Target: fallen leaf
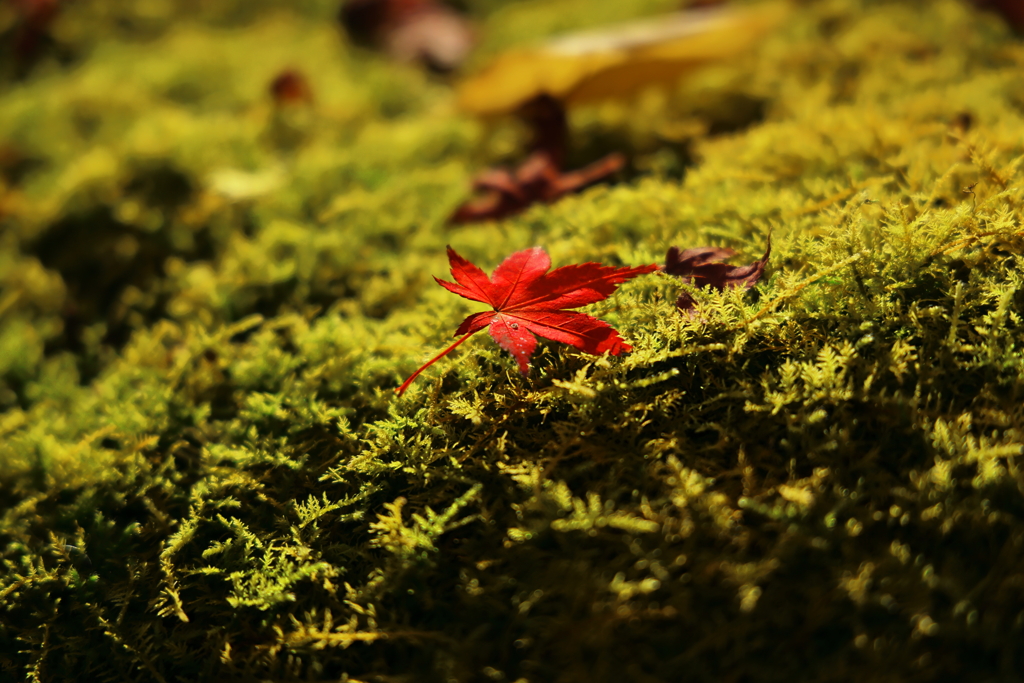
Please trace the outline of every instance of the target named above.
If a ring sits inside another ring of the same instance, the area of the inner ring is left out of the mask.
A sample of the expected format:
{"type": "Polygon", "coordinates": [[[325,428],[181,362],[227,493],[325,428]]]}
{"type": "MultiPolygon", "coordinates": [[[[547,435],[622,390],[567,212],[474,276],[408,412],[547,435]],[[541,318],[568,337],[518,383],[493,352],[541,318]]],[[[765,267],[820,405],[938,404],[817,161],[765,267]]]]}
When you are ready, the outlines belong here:
{"type": "Polygon", "coordinates": [[[1020,0],[974,0],[974,4],[983,9],[991,10],[1000,14],[1013,29],[1019,32],[1024,32],[1024,3],[1020,0]]]}
{"type": "Polygon", "coordinates": [[[506,169],[491,169],[481,174],[474,180],[473,189],[481,195],[469,200],[456,209],[448,220],[449,224],[460,224],[504,218],[519,213],[536,202],[551,203],[568,194],[577,192],[614,174],[625,166],[625,156],[618,153],[611,154],[581,169],[563,173],[546,152],[534,152],[513,172],[506,169]]]}
{"type": "Polygon", "coordinates": [[[16,25],[16,32],[13,44],[15,58],[23,63],[30,61],[36,56],[42,44],[49,39],[49,30],[60,10],[61,0],[12,0],[12,5],[19,16],[16,25]]]}
{"type": "Polygon", "coordinates": [[[349,0],[342,5],[339,19],[354,42],[381,49],[400,62],[419,62],[436,72],[445,73],[458,68],[470,53],[476,39],[468,21],[460,14],[436,0],[349,0]]]}
{"type": "MultiPolygon", "coordinates": [[[[733,249],[714,247],[700,247],[681,250],[675,246],[670,247],[667,253],[665,266],[661,269],[667,274],[681,277],[684,283],[692,284],[698,287],[711,287],[720,291],[727,288],[744,287],[749,289],[757,283],[762,276],[770,255],[771,247],[769,235],[763,257],[745,266],[734,266],[721,262],[737,254],[733,249]]],[[[676,305],[683,313],[690,316],[695,315],[696,301],[689,292],[683,291],[678,297],[676,305]]]]}
{"type": "Polygon", "coordinates": [[[490,169],[474,178],[473,189],[479,195],[461,205],[449,218],[449,224],[460,224],[504,218],[519,213],[537,202],[550,203],[602,180],[622,169],[627,161],[622,154],[613,153],[581,169],[567,172],[562,171],[567,146],[568,128],[565,110],[559,101],[547,95],[541,95],[524,104],[516,113],[530,127],[533,137],[530,146],[531,154],[513,171],[504,168],[490,169]]]}
{"type": "Polygon", "coordinates": [[[703,7],[565,35],[537,46],[516,48],[499,56],[481,71],[461,83],[458,89],[458,104],[464,111],[482,116],[506,114],[539,95],[550,95],[568,106],[631,97],[647,86],[672,86],[683,76],[707,65],[725,61],[752,47],[762,37],[785,20],[791,10],[790,3],[777,0],[743,7],[703,7]]]}
{"type": "Polygon", "coordinates": [[[618,285],[635,277],[659,269],[655,264],[631,268],[606,266],[591,262],[560,267],[550,273],[551,261],[545,250],[539,247],[516,252],[504,260],[489,277],[478,267],[458,254],[449,245],[448,252],[453,283],[434,278],[443,288],[464,298],[488,304],[493,310],[472,314],[464,320],[455,333],[459,339],[414,372],[396,391],[399,395],[429,366],[452,351],[472,335],[486,327],[500,347],[513,355],[523,376],[529,373],[529,360],[537,344],[535,335],[571,345],[587,353],[619,355],[632,349],[608,323],[585,314],[566,310],[604,300],[616,290],[618,285]]]}
{"type": "Polygon", "coordinates": [[[271,97],[277,106],[300,104],[312,104],[314,100],[311,86],[303,73],[295,69],[290,68],[282,71],[271,81],[269,89],[271,97]]]}

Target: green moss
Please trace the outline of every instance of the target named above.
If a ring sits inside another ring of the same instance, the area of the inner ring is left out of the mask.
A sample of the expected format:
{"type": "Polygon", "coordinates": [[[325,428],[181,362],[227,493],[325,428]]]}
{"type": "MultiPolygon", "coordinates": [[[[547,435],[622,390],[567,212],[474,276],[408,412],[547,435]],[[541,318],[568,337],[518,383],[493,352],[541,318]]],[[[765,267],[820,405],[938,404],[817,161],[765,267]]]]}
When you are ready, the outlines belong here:
{"type": "MultiPolygon", "coordinates": [[[[19,81],[7,72],[0,113],[0,253],[0,666],[10,680],[751,680],[1012,680],[1024,676],[1019,644],[1024,615],[1024,374],[1021,43],[994,18],[955,1],[826,0],[800,3],[785,26],[750,55],[696,74],[674,91],[573,112],[575,153],[583,163],[618,148],[635,158],[625,179],[497,223],[449,230],[443,222],[482,166],[516,157],[524,133],[508,123],[488,129],[456,112],[449,83],[347,47],[331,22],[336,3],[306,2],[268,14],[259,3],[70,3],[54,29],[58,46],[19,81]],[[698,292],[702,317],[686,320],[673,309],[679,280],[654,274],[633,281],[589,311],[614,324],[635,347],[630,356],[600,359],[542,341],[527,380],[488,338],[472,339],[396,399],[392,389],[445,343],[472,305],[432,284],[446,270],[445,243],[488,270],[511,252],[541,243],[557,265],[589,260],[634,265],[660,260],[668,246],[725,245],[758,259],[770,233],[773,251],[766,278],[754,291],[698,292]],[[311,109],[275,113],[265,94],[270,78],[289,65],[308,74],[317,100],[311,109]]],[[[481,2],[468,2],[484,41],[477,59],[561,28],[663,9],[664,2],[481,2]]]]}

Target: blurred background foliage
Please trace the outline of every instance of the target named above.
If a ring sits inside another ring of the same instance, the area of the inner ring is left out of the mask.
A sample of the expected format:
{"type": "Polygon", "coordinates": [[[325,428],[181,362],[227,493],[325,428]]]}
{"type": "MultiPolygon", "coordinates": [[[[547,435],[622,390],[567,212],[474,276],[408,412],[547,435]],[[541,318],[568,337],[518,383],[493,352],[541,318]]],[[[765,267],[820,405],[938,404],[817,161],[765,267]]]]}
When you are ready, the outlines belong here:
{"type": "MultiPolygon", "coordinates": [[[[450,229],[444,222],[482,168],[520,161],[529,133],[513,120],[475,121],[454,107],[455,74],[437,75],[352,44],[337,23],[338,1],[66,1],[26,52],[22,3],[0,4],[0,667],[11,680],[717,681],[836,680],[1015,680],[1024,676],[1024,481],[1018,465],[1024,441],[1022,173],[1024,44],[997,15],[956,0],[826,0],[795,2],[787,21],[750,53],[695,73],[676,87],[571,111],[571,168],[620,150],[630,164],[613,182],[503,221],[450,229]],[[755,291],[697,292],[702,315],[686,320],[672,306],[682,284],[659,274],[640,278],[589,311],[617,325],[636,350],[624,359],[593,358],[544,342],[525,381],[490,340],[477,338],[428,371],[401,400],[391,390],[446,342],[470,306],[431,282],[446,273],[445,243],[489,270],[512,251],[543,244],[556,266],[588,260],[626,266],[659,261],[668,246],[728,245],[749,263],[772,237],[768,275],[755,291]],[[308,81],[310,101],[275,102],[270,83],[290,70],[308,81]]],[[[463,69],[471,73],[504,50],[565,31],[677,10],[677,1],[462,0],[480,42],[463,69]]]]}

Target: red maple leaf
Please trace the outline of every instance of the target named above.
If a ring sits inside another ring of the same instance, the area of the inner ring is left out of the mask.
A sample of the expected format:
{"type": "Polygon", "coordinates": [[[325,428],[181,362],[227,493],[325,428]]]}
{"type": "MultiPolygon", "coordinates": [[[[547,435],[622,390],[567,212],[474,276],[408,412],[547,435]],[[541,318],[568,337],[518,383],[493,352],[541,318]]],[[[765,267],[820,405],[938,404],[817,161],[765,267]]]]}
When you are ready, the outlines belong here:
{"type": "Polygon", "coordinates": [[[449,245],[448,254],[454,283],[434,278],[442,287],[465,298],[490,305],[493,310],[472,314],[464,320],[454,334],[460,338],[412,374],[396,391],[401,394],[421,372],[460,345],[473,334],[487,327],[491,336],[499,346],[512,354],[524,376],[528,374],[530,358],[537,344],[536,335],[555,341],[567,343],[587,353],[618,355],[632,348],[605,322],[584,314],[565,310],[604,300],[614,292],[618,285],[634,277],[657,270],[659,266],[652,264],[633,268],[605,266],[593,262],[560,267],[549,273],[551,262],[545,250],[539,247],[516,252],[504,260],[489,278],[481,269],[458,254],[449,245]]]}

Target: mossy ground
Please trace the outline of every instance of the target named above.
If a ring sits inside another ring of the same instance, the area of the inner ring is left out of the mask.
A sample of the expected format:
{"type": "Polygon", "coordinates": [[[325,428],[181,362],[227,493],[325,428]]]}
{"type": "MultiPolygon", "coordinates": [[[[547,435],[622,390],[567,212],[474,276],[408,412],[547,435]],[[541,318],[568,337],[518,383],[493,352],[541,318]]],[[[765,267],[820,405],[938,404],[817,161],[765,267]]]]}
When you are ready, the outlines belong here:
{"type": "MultiPolygon", "coordinates": [[[[575,164],[621,149],[634,160],[622,179],[506,221],[450,230],[443,223],[481,167],[514,159],[526,136],[509,123],[487,128],[457,113],[450,83],[347,47],[332,22],[335,2],[122,2],[68,2],[48,51],[27,75],[4,70],[0,108],[0,660],[4,680],[616,681],[1007,681],[1024,679],[1024,416],[1022,174],[1024,147],[1024,45],[994,18],[953,0],[804,2],[756,53],[697,74],[674,91],[573,113],[575,164]],[[400,399],[392,389],[448,339],[471,305],[432,284],[446,269],[446,242],[488,270],[515,250],[543,244],[557,266],[587,260],[630,265],[659,261],[668,246],[727,245],[757,259],[771,233],[769,276],[752,292],[700,293],[702,316],[687,321],[673,309],[680,282],[657,274],[637,279],[589,311],[613,323],[636,348],[630,356],[600,359],[542,342],[529,379],[483,334],[431,369],[400,399]],[[306,72],[317,98],[313,107],[276,112],[265,95],[268,82],[286,66],[306,72]]],[[[481,29],[480,64],[498,50],[559,30],[672,8],[675,1],[545,0],[506,2],[465,2],[481,29]]]]}

